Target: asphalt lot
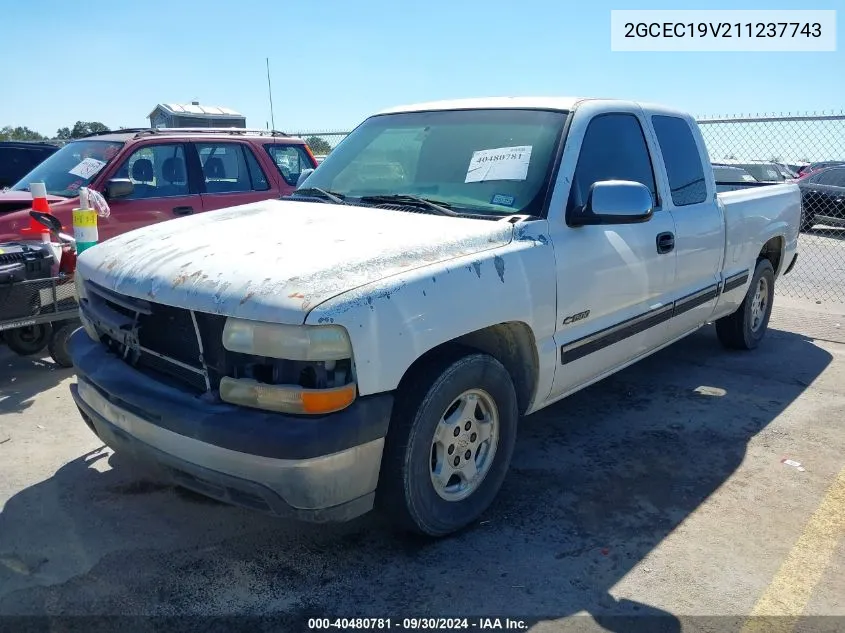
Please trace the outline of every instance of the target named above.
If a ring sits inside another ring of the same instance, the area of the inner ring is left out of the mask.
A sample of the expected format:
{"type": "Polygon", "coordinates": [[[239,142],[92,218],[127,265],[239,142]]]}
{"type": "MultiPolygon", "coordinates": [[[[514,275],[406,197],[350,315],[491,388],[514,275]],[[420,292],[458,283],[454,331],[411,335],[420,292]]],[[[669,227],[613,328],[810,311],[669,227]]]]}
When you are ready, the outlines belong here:
{"type": "MultiPolygon", "coordinates": [[[[73,375],[45,361],[22,360],[0,350],[0,614],[283,614],[300,620],[295,630],[307,630],[301,616],[491,615],[541,618],[534,631],[564,630],[560,618],[581,613],[583,623],[600,623],[604,628],[582,630],[630,630],[609,615],[663,615],[669,630],[681,630],[680,619],[697,616],[836,615],[825,630],[845,629],[845,345],[773,328],[762,347],[753,353],[728,353],[719,346],[711,327],[522,422],[511,473],[497,502],[478,525],[454,537],[432,542],[396,535],[379,516],[370,515],[348,524],[315,526],[282,521],[219,504],[157,482],[139,467],[103,448],[78,417],[67,391],[73,375]],[[786,458],[800,462],[801,469],[781,461],[786,458]]],[[[739,630],[744,617],[715,621],[709,630],[739,630]]],[[[797,322],[812,322],[811,313],[792,315],[797,322]]]]}

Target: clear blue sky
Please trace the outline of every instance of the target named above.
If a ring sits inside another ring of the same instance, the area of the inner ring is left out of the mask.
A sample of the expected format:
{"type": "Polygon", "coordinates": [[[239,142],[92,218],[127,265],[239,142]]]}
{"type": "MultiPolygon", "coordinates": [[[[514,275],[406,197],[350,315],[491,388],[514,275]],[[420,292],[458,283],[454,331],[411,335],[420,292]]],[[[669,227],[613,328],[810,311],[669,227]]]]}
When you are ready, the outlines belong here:
{"type": "Polygon", "coordinates": [[[334,0],[289,2],[278,0],[199,1],[147,0],[142,2],[30,0],[4,3],[2,27],[0,125],[26,125],[47,135],[78,120],[98,120],[110,126],[141,126],[156,103],[198,101],[231,107],[246,115],[249,127],[264,127],[269,118],[265,58],[270,57],[277,128],[290,130],[350,128],[371,112],[391,105],[442,98],[500,95],[576,95],[632,98],[661,102],[701,114],[845,109],[845,7],[840,0],[748,0],[740,5],[730,1],[627,0],[567,2],[560,0],[429,0],[425,2],[374,0],[334,0]],[[609,26],[611,9],[725,8],[762,9],[842,9],[837,17],[839,52],[827,53],[611,53],[609,26]]]}

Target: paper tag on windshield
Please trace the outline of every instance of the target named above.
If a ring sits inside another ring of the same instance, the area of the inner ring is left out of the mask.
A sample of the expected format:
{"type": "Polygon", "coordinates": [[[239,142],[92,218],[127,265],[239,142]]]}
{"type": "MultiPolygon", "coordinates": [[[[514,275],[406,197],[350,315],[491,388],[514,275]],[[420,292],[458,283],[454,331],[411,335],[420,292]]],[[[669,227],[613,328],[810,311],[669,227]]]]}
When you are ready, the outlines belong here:
{"type": "Polygon", "coordinates": [[[106,163],[102,161],[90,157],[84,159],[73,168],[68,173],[82,178],[89,179],[101,170],[106,163]]]}
{"type": "Polygon", "coordinates": [[[504,180],[512,180],[521,181],[526,180],[532,150],[532,146],[520,146],[481,150],[473,152],[464,183],[487,181],[504,180]]]}

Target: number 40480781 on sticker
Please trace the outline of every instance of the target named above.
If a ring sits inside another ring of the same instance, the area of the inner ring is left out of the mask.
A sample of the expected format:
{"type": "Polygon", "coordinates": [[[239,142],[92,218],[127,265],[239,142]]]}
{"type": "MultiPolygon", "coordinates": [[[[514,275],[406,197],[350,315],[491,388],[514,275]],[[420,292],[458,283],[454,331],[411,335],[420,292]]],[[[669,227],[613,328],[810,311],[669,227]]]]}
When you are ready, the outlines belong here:
{"type": "Polygon", "coordinates": [[[520,146],[516,147],[507,147],[475,151],[472,155],[464,183],[501,180],[509,180],[522,181],[526,180],[532,150],[532,146],[520,146]]]}

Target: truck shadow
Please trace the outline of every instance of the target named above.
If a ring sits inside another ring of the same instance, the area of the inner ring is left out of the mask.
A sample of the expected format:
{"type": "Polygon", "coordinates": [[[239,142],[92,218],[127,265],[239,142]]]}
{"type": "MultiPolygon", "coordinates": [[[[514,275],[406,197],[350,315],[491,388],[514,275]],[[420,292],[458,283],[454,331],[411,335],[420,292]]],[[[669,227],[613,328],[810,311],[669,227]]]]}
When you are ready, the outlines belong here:
{"type": "Polygon", "coordinates": [[[31,406],[33,399],[40,393],[55,386],[65,379],[73,375],[72,370],[62,368],[49,358],[38,355],[30,357],[21,357],[16,355],[3,345],[0,345],[0,415],[23,412],[31,406]]]}
{"type": "Polygon", "coordinates": [[[772,330],[762,347],[749,355],[723,351],[708,328],[590,388],[523,420],[511,471],[499,497],[477,526],[439,542],[396,535],[377,514],[342,525],[300,525],[179,494],[106,451],[72,460],[49,479],[25,489],[9,499],[0,515],[0,613],[267,614],[298,621],[293,630],[304,630],[301,617],[471,614],[551,620],[586,612],[606,631],[640,630],[635,621],[618,617],[633,615],[649,621],[649,630],[680,631],[678,618],[644,602],[613,597],[610,590],[731,477],[742,461],[749,441],[796,400],[833,360],[831,355],[804,337],[772,330]]]}

